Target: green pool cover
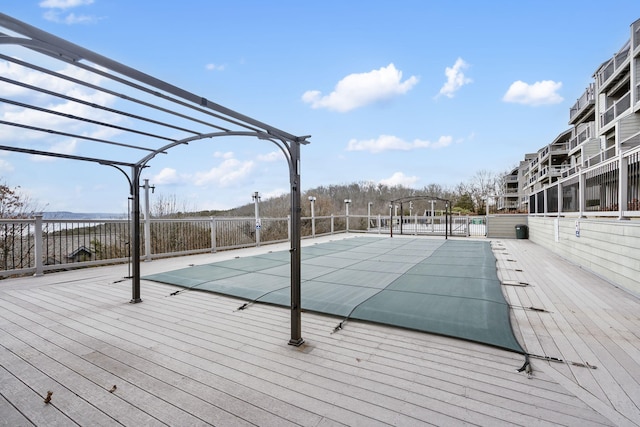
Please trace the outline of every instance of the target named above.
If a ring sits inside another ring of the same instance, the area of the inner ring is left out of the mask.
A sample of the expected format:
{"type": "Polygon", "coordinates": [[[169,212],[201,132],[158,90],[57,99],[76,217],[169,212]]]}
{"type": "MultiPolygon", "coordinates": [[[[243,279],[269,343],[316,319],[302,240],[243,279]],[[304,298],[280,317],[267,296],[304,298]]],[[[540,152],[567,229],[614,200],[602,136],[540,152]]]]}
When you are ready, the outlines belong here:
{"type": "MultiPolygon", "coordinates": [[[[524,353],[511,328],[508,305],[504,297],[497,274],[496,261],[489,243],[484,241],[356,237],[302,248],[301,283],[302,309],[309,311],[391,325],[454,337],[495,346],[520,353],[524,353]]],[[[146,276],[143,279],[232,296],[251,301],[290,307],[290,256],[287,250],[197,266],[146,276]]]]}

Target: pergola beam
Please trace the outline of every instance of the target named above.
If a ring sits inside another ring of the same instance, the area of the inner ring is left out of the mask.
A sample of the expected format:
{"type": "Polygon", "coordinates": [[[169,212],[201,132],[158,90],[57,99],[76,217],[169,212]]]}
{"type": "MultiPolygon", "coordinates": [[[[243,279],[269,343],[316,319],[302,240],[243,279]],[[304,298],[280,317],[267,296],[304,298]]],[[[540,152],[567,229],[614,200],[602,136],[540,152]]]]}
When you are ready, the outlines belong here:
{"type": "Polygon", "coordinates": [[[114,167],[127,177],[132,204],[131,253],[133,267],[131,303],[142,302],[140,290],[140,172],[159,154],[166,154],[173,147],[195,141],[224,136],[242,136],[268,140],[278,145],[287,159],[291,191],[291,216],[292,226],[291,249],[291,338],[288,344],[299,345],[304,342],[301,335],[300,213],[300,145],[309,143],[309,135],[297,136],[230,109],[190,92],[8,16],[0,12],[0,49],[4,46],[18,46],[65,63],[96,76],[95,80],[101,82],[106,79],[113,85],[121,85],[126,89],[119,93],[105,84],[86,81],[53,70],[48,61],[44,61],[45,65],[30,59],[18,59],[0,53],[0,59],[54,79],[62,79],[67,83],[102,92],[129,106],[133,111],[113,108],[109,105],[100,105],[67,95],[63,90],[32,86],[0,76],[2,82],[25,90],[84,105],[90,111],[82,115],[55,112],[50,106],[24,102],[5,93],[0,102],[20,108],[36,111],[40,118],[28,123],[0,119],[0,126],[9,126],[44,136],[53,135],[58,137],[88,140],[97,145],[115,147],[119,152],[110,160],[97,155],[92,156],[92,146],[85,147],[89,154],[81,156],[31,148],[19,140],[12,145],[0,145],[0,150],[96,163],[114,167]],[[139,143],[127,143],[93,137],[88,133],[72,132],[56,121],[46,127],[42,127],[42,117],[55,115],[71,123],[92,126],[97,130],[112,129],[139,143]],[[100,110],[126,117],[157,129],[153,132],[133,126],[117,126],[93,119],[90,112],[100,110]],[[157,119],[157,114],[167,114],[167,118],[157,119]],[[153,101],[144,100],[141,96],[154,97],[153,101]],[[188,128],[183,125],[186,120],[190,123],[188,128]]]}

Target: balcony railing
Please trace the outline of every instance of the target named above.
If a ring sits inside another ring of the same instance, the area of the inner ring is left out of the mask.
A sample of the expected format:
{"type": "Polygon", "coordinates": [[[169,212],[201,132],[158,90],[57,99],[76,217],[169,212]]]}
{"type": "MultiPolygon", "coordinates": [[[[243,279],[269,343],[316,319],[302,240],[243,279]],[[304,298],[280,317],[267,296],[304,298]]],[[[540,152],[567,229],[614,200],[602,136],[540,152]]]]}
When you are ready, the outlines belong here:
{"type": "Polygon", "coordinates": [[[604,127],[631,107],[630,98],[631,95],[629,91],[628,93],[618,100],[610,107],[600,116],[601,123],[601,127],[604,127]]]}
{"type": "Polygon", "coordinates": [[[538,159],[541,160],[542,160],[548,155],[550,151],[550,147],[548,145],[541,150],[540,149],[538,159]]]}
{"type": "Polygon", "coordinates": [[[590,83],[584,93],[570,109],[570,122],[589,106],[595,104],[595,83],[590,83]]]}
{"type": "Polygon", "coordinates": [[[563,179],[541,188],[535,188],[529,194],[530,214],[558,215],[557,206],[561,206],[562,215],[632,218],[640,218],[640,146],[628,151],[617,155],[615,147],[611,147],[602,153],[589,159],[580,171],[581,179],[577,174],[571,175],[569,171],[578,169],[568,169],[563,172],[563,179]],[[556,191],[557,197],[563,200],[554,199],[550,190],[559,185],[562,191],[556,191]]]}
{"type": "Polygon", "coordinates": [[[591,167],[610,159],[614,157],[616,153],[615,147],[610,147],[610,148],[595,155],[585,161],[585,167],[591,167]]]}
{"type": "Polygon", "coordinates": [[[595,129],[594,123],[590,122],[588,125],[582,128],[577,135],[574,136],[568,143],[570,152],[576,149],[579,145],[583,143],[594,135],[595,129]]]}
{"type": "Polygon", "coordinates": [[[559,144],[553,144],[550,146],[550,150],[552,154],[560,154],[565,153],[567,152],[568,144],[566,143],[563,143],[559,144]]]}
{"type": "Polygon", "coordinates": [[[598,81],[600,86],[604,86],[604,85],[618,70],[625,62],[629,57],[630,50],[627,44],[627,47],[616,54],[598,74],[598,81]]]}

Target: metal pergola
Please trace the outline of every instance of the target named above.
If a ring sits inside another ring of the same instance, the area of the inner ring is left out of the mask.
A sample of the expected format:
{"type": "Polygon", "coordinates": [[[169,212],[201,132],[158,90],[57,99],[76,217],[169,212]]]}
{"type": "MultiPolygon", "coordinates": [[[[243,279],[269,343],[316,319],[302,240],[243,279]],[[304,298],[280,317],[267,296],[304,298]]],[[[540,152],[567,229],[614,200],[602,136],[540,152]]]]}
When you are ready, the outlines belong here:
{"type": "Polygon", "coordinates": [[[55,36],[4,14],[0,13],[0,60],[6,64],[0,76],[0,84],[9,89],[0,91],[0,103],[4,104],[0,117],[0,125],[8,129],[17,129],[33,138],[9,143],[1,141],[0,150],[13,152],[91,162],[116,168],[127,178],[133,207],[131,213],[132,303],[141,302],[140,283],[140,174],[158,154],[167,154],[171,148],[199,140],[230,136],[254,137],[275,143],[285,156],[289,166],[291,202],[291,337],[289,344],[298,346],[304,342],[301,335],[300,215],[300,146],[309,143],[308,136],[296,136],[217,104],[211,101],[55,36]],[[83,155],[63,154],[52,150],[51,137],[58,139],[83,141],[83,155]],[[22,58],[8,54],[18,49],[22,58]]]}
{"type": "MultiPolygon", "coordinates": [[[[449,219],[451,215],[451,204],[450,200],[438,197],[432,196],[409,196],[396,199],[390,201],[390,205],[394,205],[399,202],[400,212],[400,234],[402,234],[402,228],[404,216],[403,211],[403,204],[409,202],[424,200],[431,201],[431,200],[443,202],[445,205],[445,239],[448,239],[449,234],[451,236],[450,223],[449,219]]],[[[390,230],[390,237],[393,237],[393,212],[390,212],[390,219],[391,223],[390,230]]]]}

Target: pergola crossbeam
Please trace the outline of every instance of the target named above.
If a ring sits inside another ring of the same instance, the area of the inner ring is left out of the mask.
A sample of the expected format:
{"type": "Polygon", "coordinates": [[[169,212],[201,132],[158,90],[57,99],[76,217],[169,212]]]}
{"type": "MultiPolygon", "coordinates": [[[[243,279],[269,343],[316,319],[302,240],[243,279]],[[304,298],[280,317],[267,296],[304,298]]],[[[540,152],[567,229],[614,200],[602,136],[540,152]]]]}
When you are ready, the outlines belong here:
{"type": "Polygon", "coordinates": [[[141,171],[159,154],[167,154],[171,148],[191,142],[225,136],[255,137],[277,144],[287,160],[291,193],[291,338],[288,344],[299,345],[304,341],[301,336],[300,267],[300,145],[308,144],[309,135],[297,136],[225,107],[214,102],[41,30],[0,12],[0,50],[10,47],[28,49],[28,55],[21,59],[5,53],[0,53],[0,59],[8,64],[8,74],[12,73],[11,67],[24,67],[14,74],[0,77],[0,81],[22,89],[1,93],[0,104],[8,105],[12,111],[29,109],[38,112],[16,119],[0,112],[0,125],[37,132],[46,140],[47,135],[91,141],[102,146],[116,146],[118,150],[112,150],[114,158],[106,159],[97,155],[93,144],[83,145],[84,155],[65,154],[29,147],[20,139],[12,140],[10,145],[0,145],[0,150],[26,154],[92,162],[117,168],[127,176],[132,204],[132,228],[131,254],[133,267],[131,302],[140,302],[140,207],[139,192],[141,171]],[[49,97],[89,107],[72,112],[57,109],[41,100],[49,97]],[[36,73],[49,79],[61,79],[65,84],[46,87],[39,83],[29,83],[21,78],[28,73],[36,73]],[[134,124],[121,125],[94,118],[92,113],[102,111],[131,119],[134,124]],[[88,100],[69,94],[68,86],[80,88],[86,93],[87,89],[108,95],[88,100]],[[95,78],[78,77],[67,71],[56,70],[51,65],[51,58],[78,70],[95,78]],[[124,143],[92,136],[105,129],[123,136],[109,139],[129,139],[136,142],[124,143]],[[91,127],[87,132],[70,129],[69,124],[91,127]],[[64,117],[45,124],[47,116],[64,117]],[[125,105],[113,108],[114,100],[125,105]],[[20,75],[20,80],[11,76],[20,75]]]}

